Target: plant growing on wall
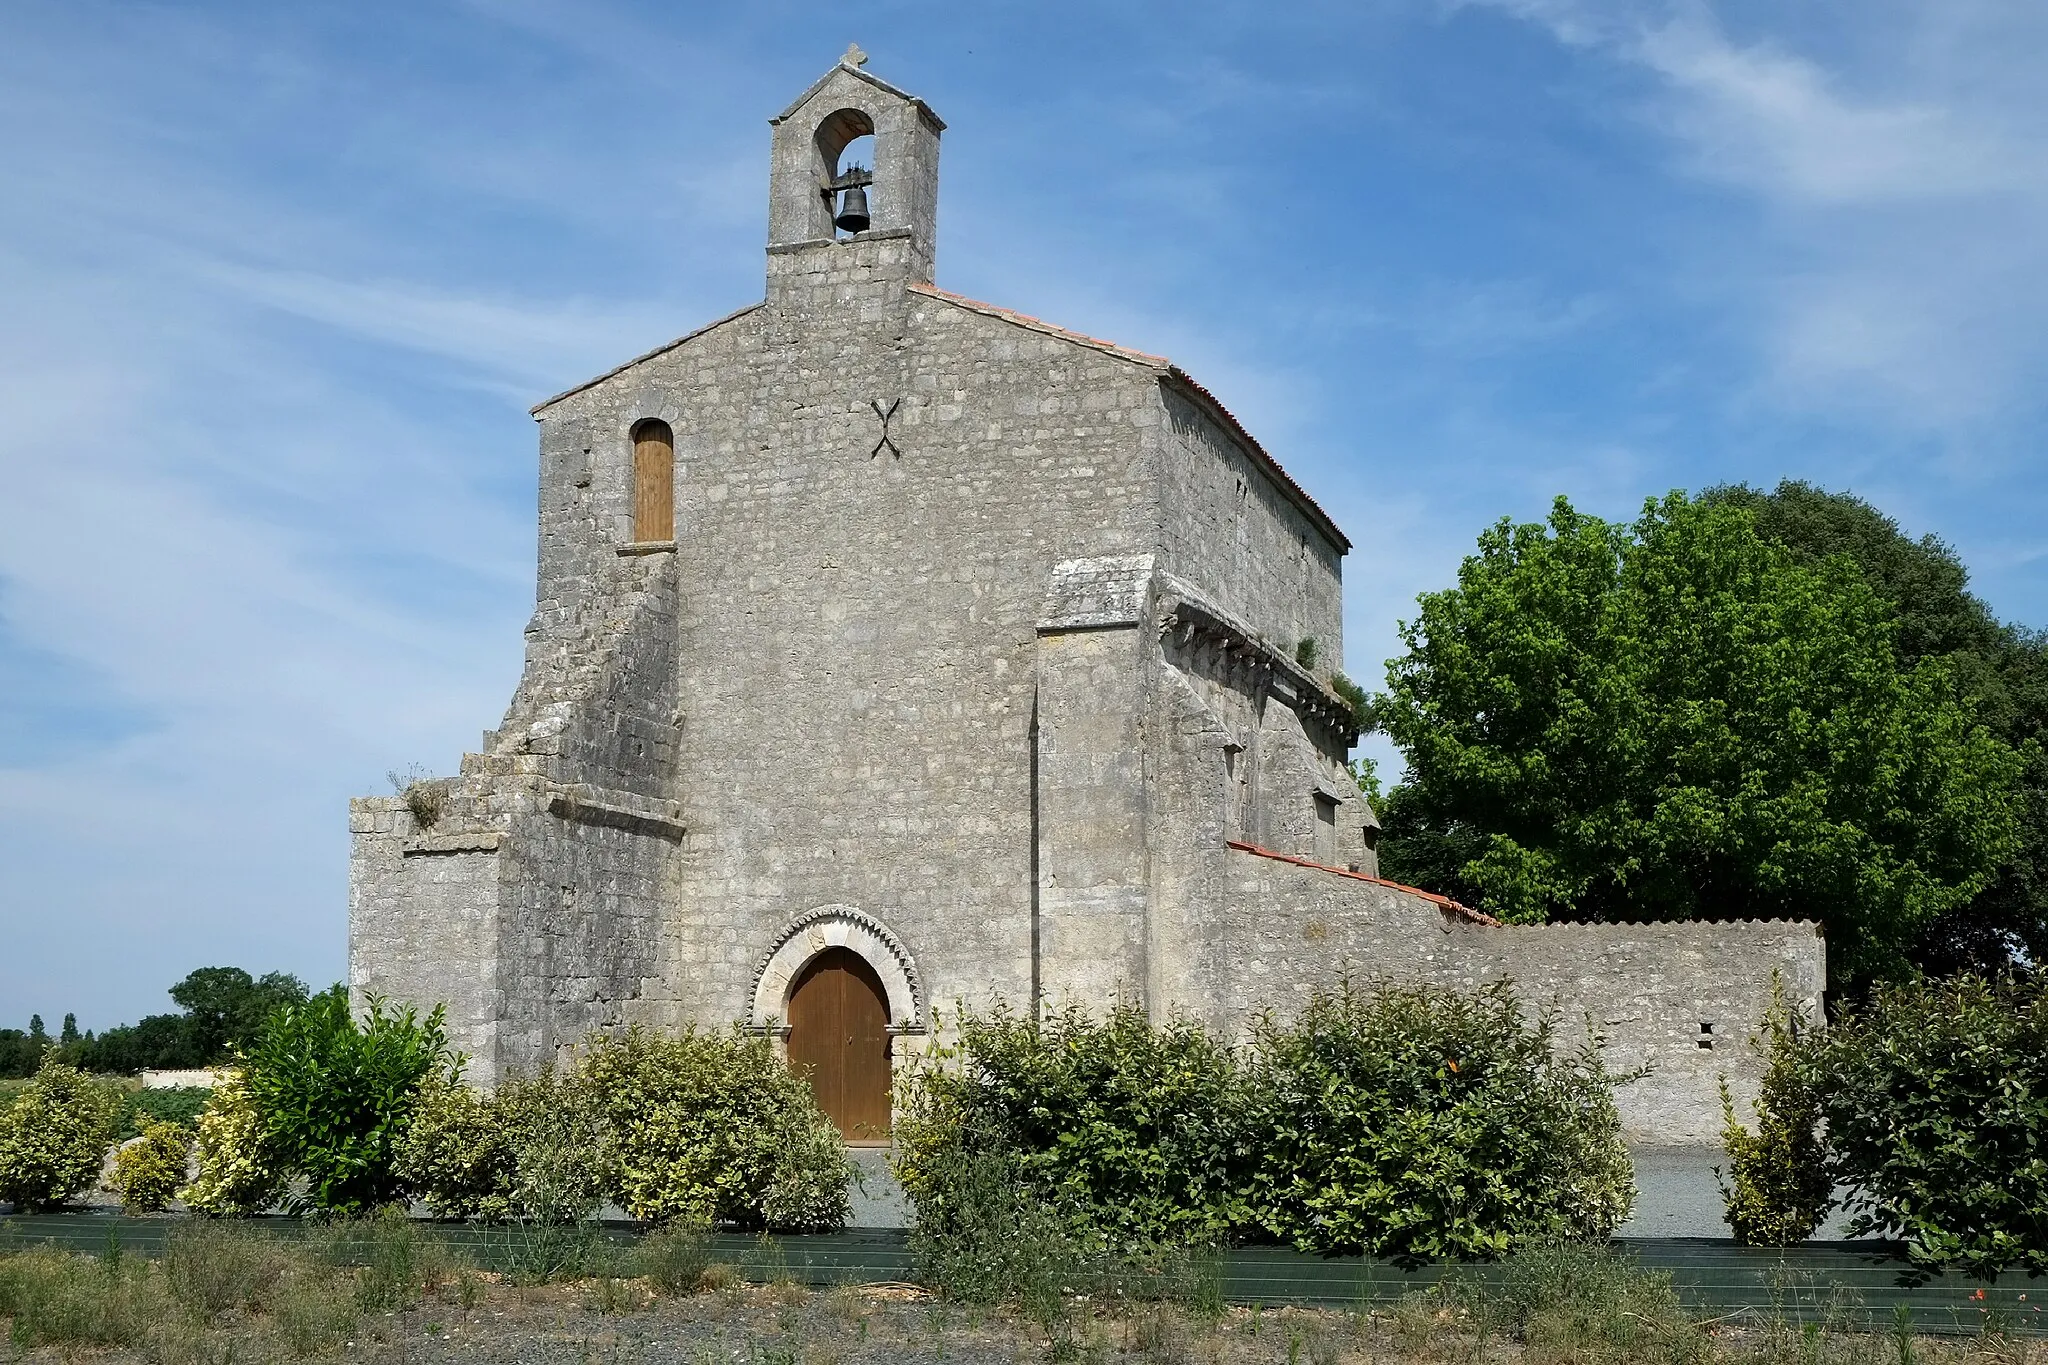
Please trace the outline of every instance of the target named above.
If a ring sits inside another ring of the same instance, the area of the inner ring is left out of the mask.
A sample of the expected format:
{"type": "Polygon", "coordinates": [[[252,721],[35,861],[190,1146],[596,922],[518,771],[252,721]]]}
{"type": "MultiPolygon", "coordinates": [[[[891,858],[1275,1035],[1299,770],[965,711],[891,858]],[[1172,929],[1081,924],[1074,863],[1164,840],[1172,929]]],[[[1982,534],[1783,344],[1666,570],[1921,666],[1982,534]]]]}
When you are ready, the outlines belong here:
{"type": "Polygon", "coordinates": [[[417,828],[424,831],[436,825],[444,813],[448,794],[447,780],[435,778],[422,766],[415,764],[402,771],[396,770],[387,773],[387,779],[413,818],[417,828]]]}

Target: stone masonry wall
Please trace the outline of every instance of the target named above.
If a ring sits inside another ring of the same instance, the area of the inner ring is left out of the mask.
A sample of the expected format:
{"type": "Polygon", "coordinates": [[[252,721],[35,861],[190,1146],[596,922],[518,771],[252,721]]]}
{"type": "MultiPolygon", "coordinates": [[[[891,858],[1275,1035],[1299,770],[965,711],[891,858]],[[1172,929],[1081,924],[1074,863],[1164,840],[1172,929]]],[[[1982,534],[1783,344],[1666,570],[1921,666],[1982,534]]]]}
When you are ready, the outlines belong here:
{"type": "Polygon", "coordinates": [[[1168,421],[1160,441],[1160,478],[1163,513],[1162,568],[1195,584],[1220,607],[1240,618],[1291,658],[1300,639],[1314,637],[1320,660],[1342,661],[1342,545],[1296,504],[1263,463],[1198,402],[1169,382],[1161,387],[1168,421]]]}
{"type": "Polygon", "coordinates": [[[1741,1103],[1754,1097],[1762,1065],[1746,1043],[1770,1004],[1773,972],[1781,974],[1790,1000],[1812,1009],[1825,985],[1825,949],[1816,924],[1800,922],[1675,923],[1509,927],[1488,924],[1404,889],[1240,850],[1232,850],[1229,894],[1231,950],[1236,968],[1228,984],[1240,1020],[1269,1005],[1282,1017],[1301,1006],[1313,987],[1381,976],[1466,989],[1506,978],[1531,1007],[1556,1009],[1563,1031],[1591,1026],[1615,1072],[1648,1067],[1648,1076],[1620,1088],[1616,1098],[1631,1141],[1655,1144],[1711,1141],[1721,1122],[1716,1079],[1725,1074],[1741,1103]]]}

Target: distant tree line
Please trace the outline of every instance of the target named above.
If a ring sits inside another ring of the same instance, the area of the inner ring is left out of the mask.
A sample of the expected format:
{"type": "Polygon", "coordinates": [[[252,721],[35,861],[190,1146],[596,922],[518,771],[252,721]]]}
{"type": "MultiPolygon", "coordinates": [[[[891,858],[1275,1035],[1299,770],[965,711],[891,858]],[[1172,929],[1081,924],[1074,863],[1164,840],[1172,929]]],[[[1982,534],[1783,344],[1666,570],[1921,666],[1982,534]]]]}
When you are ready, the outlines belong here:
{"type": "Polygon", "coordinates": [[[1385,875],[1445,892],[1512,922],[1808,917],[1825,923],[1833,988],[1860,994],[1877,981],[1925,972],[2028,972],[2048,962],[2048,634],[2002,621],[1968,589],[1968,572],[1952,548],[1930,535],[1916,540],[1865,500],[1788,480],[1769,492],[1738,485],[1651,500],[1635,524],[1606,523],[1558,499],[1546,523],[1489,527],[1450,589],[1422,595],[1417,618],[1401,625],[1407,654],[1389,662],[1389,692],[1371,699],[1366,719],[1401,748],[1408,770],[1381,802],[1385,875]]]}
{"type": "Polygon", "coordinates": [[[236,967],[201,967],[168,990],[181,1012],[152,1015],[98,1033],[79,1031],[74,1014],[65,1014],[58,1037],[51,1038],[41,1015],[32,1015],[27,1030],[0,1028],[0,1079],[31,1076],[53,1050],[64,1063],[92,1072],[129,1074],[143,1069],[178,1069],[202,1067],[223,1061],[252,1045],[268,1017],[282,1005],[306,1002],[309,988],[291,973],[272,972],[258,978],[236,967]]]}

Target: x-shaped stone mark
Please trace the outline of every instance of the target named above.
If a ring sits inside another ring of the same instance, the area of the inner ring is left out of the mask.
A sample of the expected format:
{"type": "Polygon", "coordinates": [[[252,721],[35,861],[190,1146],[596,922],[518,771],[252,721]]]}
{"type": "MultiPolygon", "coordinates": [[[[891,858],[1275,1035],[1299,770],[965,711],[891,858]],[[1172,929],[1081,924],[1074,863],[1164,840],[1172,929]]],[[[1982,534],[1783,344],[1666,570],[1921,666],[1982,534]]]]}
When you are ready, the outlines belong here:
{"type": "Polygon", "coordinates": [[[889,424],[901,401],[900,396],[890,404],[886,410],[880,405],[879,400],[871,399],[871,406],[882,423],[882,435],[869,454],[872,459],[886,447],[896,459],[901,457],[901,451],[894,443],[889,430],[889,424]]]}

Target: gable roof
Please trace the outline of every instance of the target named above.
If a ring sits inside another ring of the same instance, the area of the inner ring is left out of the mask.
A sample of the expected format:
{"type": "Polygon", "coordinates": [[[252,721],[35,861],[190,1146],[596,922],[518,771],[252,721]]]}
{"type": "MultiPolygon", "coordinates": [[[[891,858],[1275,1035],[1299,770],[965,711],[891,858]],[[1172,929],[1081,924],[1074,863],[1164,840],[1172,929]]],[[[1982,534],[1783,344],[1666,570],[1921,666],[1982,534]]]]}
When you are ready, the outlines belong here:
{"type": "Polygon", "coordinates": [[[671,341],[667,342],[540,402],[529,409],[529,413],[536,416],[545,409],[567,398],[592,388],[646,361],[662,355],[741,317],[763,308],[766,304],[757,301],[671,341]]]}
{"type": "Polygon", "coordinates": [[[1271,474],[1283,493],[1344,553],[1352,547],[1352,542],[1313,497],[1297,482],[1212,392],[1171,360],[1060,327],[1028,315],[945,291],[934,286],[915,282],[907,287],[913,292],[1146,367],[1216,419],[1271,474]]]}
{"type": "Polygon", "coordinates": [[[843,72],[866,82],[884,92],[910,103],[939,131],[943,131],[946,125],[923,100],[842,59],[815,81],[782,112],[769,120],[771,126],[778,125],[793,115],[831,80],[834,75],[843,72]]]}

